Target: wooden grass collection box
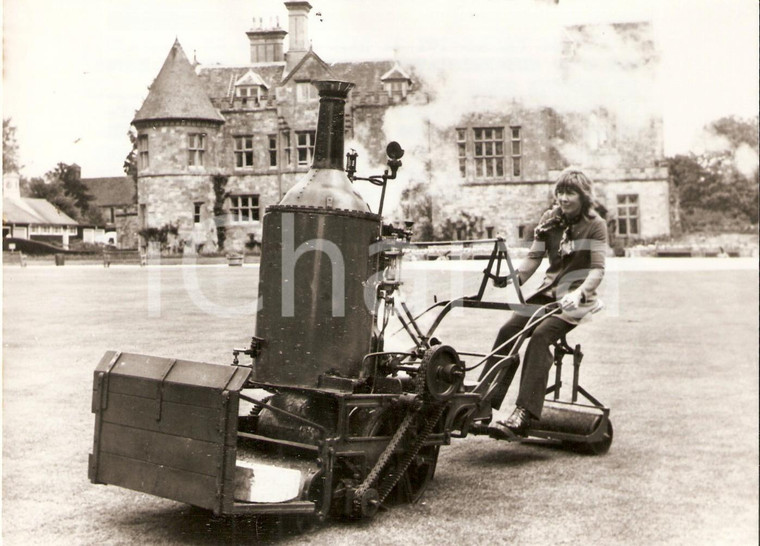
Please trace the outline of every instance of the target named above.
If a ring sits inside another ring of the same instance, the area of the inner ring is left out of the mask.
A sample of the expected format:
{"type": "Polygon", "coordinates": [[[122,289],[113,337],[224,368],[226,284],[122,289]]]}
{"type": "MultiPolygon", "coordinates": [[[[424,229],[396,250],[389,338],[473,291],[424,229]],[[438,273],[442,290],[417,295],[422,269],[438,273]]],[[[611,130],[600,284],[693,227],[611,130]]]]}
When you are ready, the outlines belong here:
{"type": "Polygon", "coordinates": [[[109,351],[102,358],[94,373],[92,410],[95,414],[95,431],[93,451],[89,459],[89,477],[92,482],[115,485],[209,509],[218,514],[233,512],[234,500],[239,394],[251,371],[245,368],[109,351]]]}

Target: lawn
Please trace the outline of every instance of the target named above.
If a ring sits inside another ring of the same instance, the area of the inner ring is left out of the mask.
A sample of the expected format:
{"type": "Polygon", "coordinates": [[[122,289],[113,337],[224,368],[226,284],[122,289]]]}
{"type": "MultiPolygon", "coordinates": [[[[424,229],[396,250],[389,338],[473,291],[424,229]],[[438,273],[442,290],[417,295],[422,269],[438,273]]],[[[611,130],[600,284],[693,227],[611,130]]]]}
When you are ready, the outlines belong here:
{"type": "MultiPolygon", "coordinates": [[[[420,504],[382,511],[369,523],[330,522],[302,537],[247,520],[219,519],[185,505],[113,487],[90,484],[86,476],[94,422],[91,410],[92,372],[104,352],[110,349],[221,363],[231,362],[231,348],[245,346],[254,330],[258,267],[43,266],[3,267],[3,543],[8,544],[186,544],[307,543],[320,544],[573,544],[758,544],[758,267],[739,259],[638,261],[614,260],[602,293],[608,309],[569,335],[570,343],[582,343],[585,355],[582,384],[611,408],[616,440],[604,457],[587,457],[538,446],[509,444],[482,437],[467,437],[442,448],[436,477],[420,504]]],[[[404,271],[409,304],[418,311],[438,298],[476,291],[481,265],[413,263],[404,271]]],[[[488,349],[504,316],[494,312],[457,311],[443,324],[441,339],[461,351],[488,349]]]]}

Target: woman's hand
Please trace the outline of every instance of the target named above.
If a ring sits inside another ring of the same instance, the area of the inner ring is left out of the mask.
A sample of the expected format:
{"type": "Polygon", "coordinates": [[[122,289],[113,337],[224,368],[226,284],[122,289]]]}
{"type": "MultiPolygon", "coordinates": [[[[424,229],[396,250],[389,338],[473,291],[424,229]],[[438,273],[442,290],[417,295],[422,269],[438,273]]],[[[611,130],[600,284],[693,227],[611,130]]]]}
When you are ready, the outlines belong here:
{"type": "Polygon", "coordinates": [[[568,293],[561,299],[559,303],[563,310],[568,311],[574,311],[583,303],[585,299],[582,291],[579,289],[568,293]]]}

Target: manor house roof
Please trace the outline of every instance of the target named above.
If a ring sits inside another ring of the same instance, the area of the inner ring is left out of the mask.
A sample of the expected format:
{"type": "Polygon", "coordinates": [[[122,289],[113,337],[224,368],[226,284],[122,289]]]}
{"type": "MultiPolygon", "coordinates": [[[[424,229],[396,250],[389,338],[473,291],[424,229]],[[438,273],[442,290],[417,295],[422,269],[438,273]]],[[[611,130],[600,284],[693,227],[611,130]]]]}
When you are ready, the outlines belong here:
{"type": "Polygon", "coordinates": [[[149,93],[142,106],[135,116],[133,123],[155,120],[182,119],[187,120],[199,120],[223,123],[224,119],[214,107],[178,41],[175,41],[159,73],[150,87],[149,93]]]}
{"type": "Polygon", "coordinates": [[[285,63],[273,63],[267,64],[236,66],[218,66],[200,67],[197,74],[207,96],[216,104],[222,101],[232,101],[234,97],[235,83],[242,77],[251,71],[258,75],[270,90],[279,85],[284,75],[285,63]]]}

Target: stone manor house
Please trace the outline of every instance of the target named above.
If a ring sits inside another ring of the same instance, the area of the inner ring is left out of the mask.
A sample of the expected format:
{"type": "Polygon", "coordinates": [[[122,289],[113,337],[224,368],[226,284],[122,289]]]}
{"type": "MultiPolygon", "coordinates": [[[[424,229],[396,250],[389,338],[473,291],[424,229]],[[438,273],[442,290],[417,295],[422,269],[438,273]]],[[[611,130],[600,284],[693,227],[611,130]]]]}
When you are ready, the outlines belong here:
{"type": "MultiPolygon", "coordinates": [[[[266,207],[277,203],[311,165],[319,100],[312,79],[335,79],[355,82],[346,107],[346,140],[359,142],[371,157],[360,157],[360,176],[368,164],[383,165],[386,141],[394,139],[404,144],[404,135],[383,135],[384,118],[391,110],[429,103],[436,95],[412,70],[393,61],[343,62],[328,64],[311,49],[307,26],[312,5],[306,1],[287,1],[289,33],[276,24],[266,28],[260,23],[247,33],[250,43],[250,62],[242,66],[202,66],[189,60],[179,43],[175,42],[133,121],[137,134],[137,216],[140,229],[172,226],[186,251],[217,252],[219,228],[225,231],[225,251],[240,251],[260,239],[262,218],[266,207]]],[[[668,171],[662,165],[662,122],[657,116],[629,128],[604,108],[592,114],[560,113],[551,108],[526,108],[514,103],[508,109],[464,115],[457,125],[430,129],[427,147],[410,149],[404,159],[428,165],[424,180],[409,180],[430,188],[433,205],[433,223],[456,222],[464,213],[477,218],[477,236],[505,235],[511,244],[530,238],[534,222],[551,203],[552,181],[559,171],[574,161],[564,153],[568,143],[586,147],[599,164],[583,166],[595,180],[599,201],[616,220],[618,235],[628,241],[670,234],[668,171]]],[[[610,26],[623,38],[641,45],[641,54],[632,62],[644,65],[657,63],[648,24],[634,23],[610,26]]],[[[568,29],[566,60],[571,67],[578,48],[589,41],[586,26],[568,29]]],[[[405,176],[403,167],[396,182],[402,185],[405,176]]]]}

